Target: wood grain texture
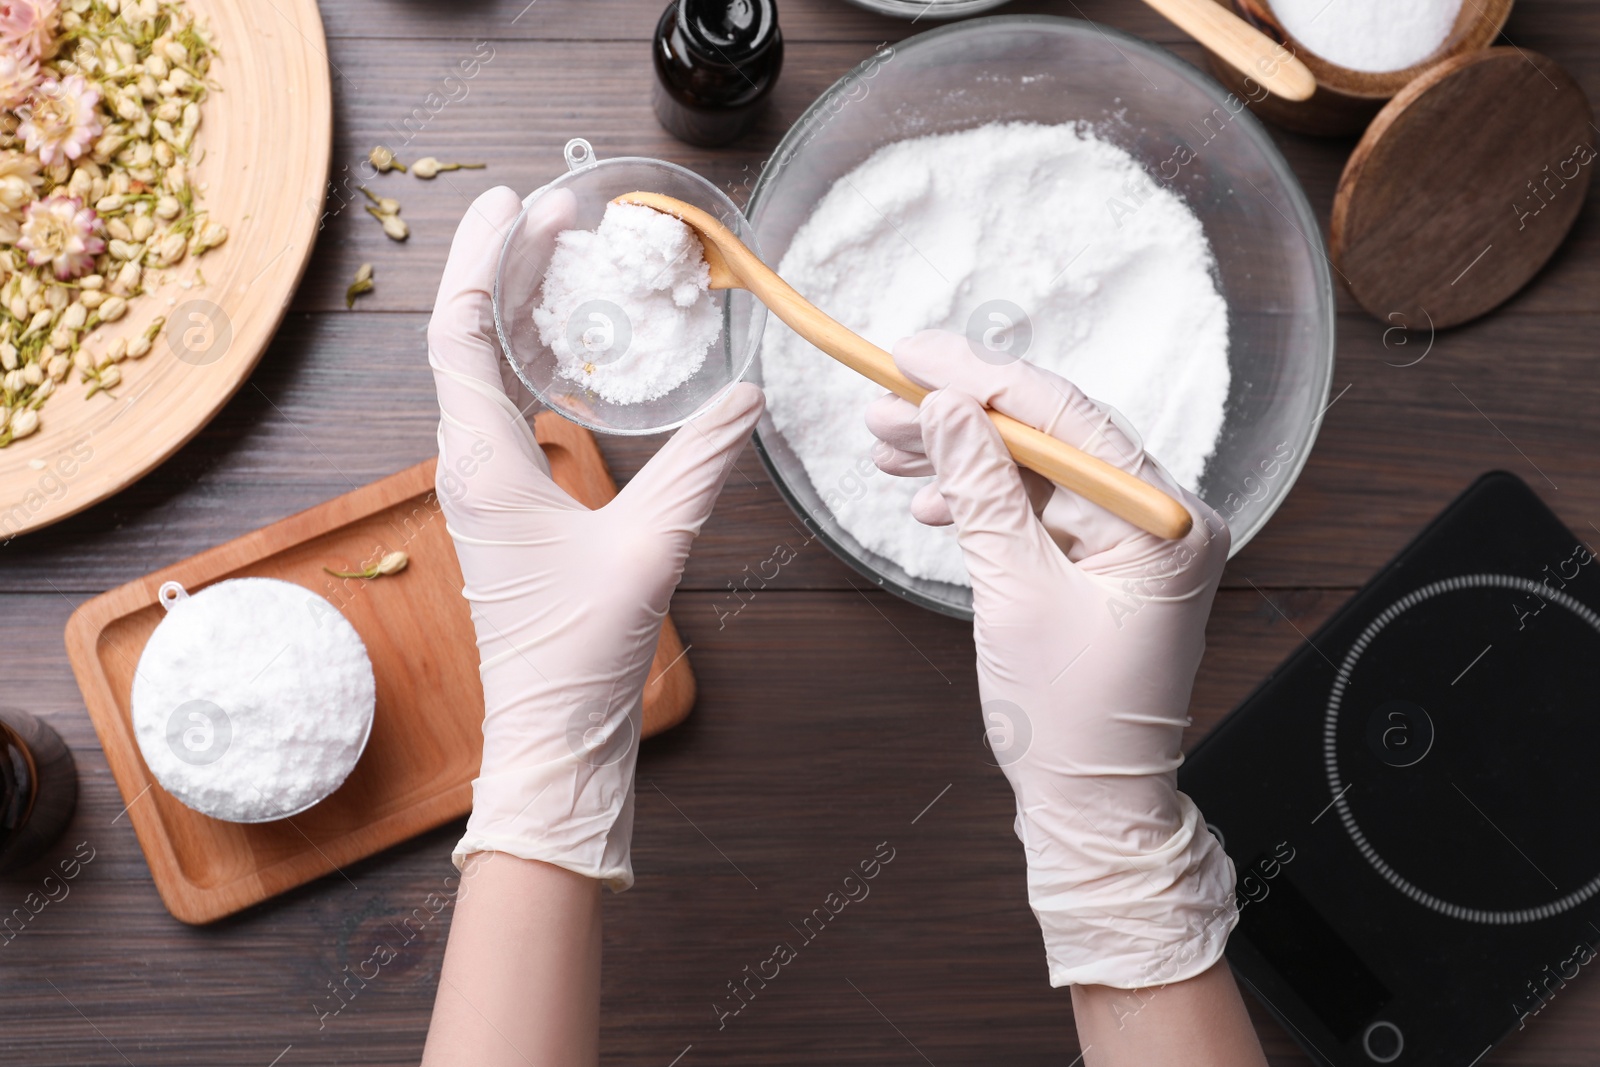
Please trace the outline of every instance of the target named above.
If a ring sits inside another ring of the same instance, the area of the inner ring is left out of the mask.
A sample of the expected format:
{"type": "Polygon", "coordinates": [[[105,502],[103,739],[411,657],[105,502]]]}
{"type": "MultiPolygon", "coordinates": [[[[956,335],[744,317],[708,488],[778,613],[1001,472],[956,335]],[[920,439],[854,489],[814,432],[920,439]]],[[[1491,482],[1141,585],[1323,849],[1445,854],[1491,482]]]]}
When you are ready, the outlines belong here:
{"type": "MultiPolygon", "coordinates": [[[[791,593],[758,601],[718,632],[705,594],[679,593],[674,606],[696,657],[703,699],[685,726],[647,743],[641,753],[634,853],[639,885],[606,903],[603,1063],[665,1065],[692,1043],[684,1064],[923,1064],[897,1028],[938,1065],[1061,1067],[1077,1055],[1066,994],[1048,989],[1037,932],[1027,906],[1008,786],[982,758],[971,641],[965,626],[876,593],[791,593]],[[835,876],[886,840],[897,853],[865,901],[853,906],[740,1016],[719,1031],[710,1004],[833,888],[835,876]]],[[[136,1064],[267,1064],[293,1065],[414,1063],[420,1052],[449,924],[450,850],[461,829],[456,822],[329,876],[236,917],[199,929],[176,924],[161,906],[69,675],[51,658],[72,604],[53,594],[11,597],[0,637],[19,659],[13,679],[74,746],[85,779],[80,812],[66,838],[34,868],[0,880],[0,915],[17,908],[84,841],[95,858],[10,940],[0,933],[0,1013],[5,1061],[33,1065],[123,1064],[113,1045],[136,1064]],[[381,942],[397,955],[340,1007],[328,985],[363,965],[381,942]]],[[[1271,601],[1250,589],[1222,594],[1207,631],[1209,652],[1197,681],[1191,741],[1208,729],[1345,599],[1343,591],[1273,593],[1271,601]]],[[[1574,1067],[1592,1061],[1600,984],[1576,981],[1489,1066],[1574,1067]]],[[[1281,1028],[1256,1012],[1273,1067],[1308,1064],[1281,1028]]]]}
{"type": "Polygon", "coordinates": [[[1354,150],[1338,185],[1329,226],[1330,258],[1359,304],[1383,322],[1392,314],[1446,328],[1474,319],[1509,299],[1533,277],[1560,245],[1587,197],[1596,153],[1592,109],[1579,85],[1552,59],[1521,49],[1502,47],[1461,55],[1441,63],[1408,85],[1378,114],[1354,150]]]}
{"type": "Polygon", "coordinates": [[[172,455],[208,421],[243,384],[273,336],[312,251],[331,146],[332,113],[322,28],[314,0],[257,5],[240,0],[194,0],[192,9],[209,24],[220,57],[210,75],[226,88],[209,96],[197,140],[193,180],[211,217],[229,228],[229,241],[200,260],[186,260],[130,306],[126,319],[95,334],[96,347],[139,334],[160,314],[169,320],[150,357],[124,362],[118,400],[104,395],[85,399],[83,383],[67,385],[42,408],[40,431],[0,452],[0,527],[8,536],[43,527],[114,494],[172,455]],[[37,491],[41,469],[61,475],[63,490],[55,495],[37,491]],[[82,465],[83,450],[98,448],[101,462],[82,465]],[[270,155],[262,152],[261,130],[273,130],[270,155]],[[209,284],[182,289],[201,268],[209,284]]]}
{"type": "MultiPolygon", "coordinates": [[[[773,112],[747,141],[716,154],[674,145],[653,123],[639,48],[660,9],[655,0],[541,0],[513,23],[527,0],[323,0],[334,72],[336,161],[353,163],[406,119],[480,39],[496,49],[464,100],[453,101],[412,136],[408,154],[489,161],[490,170],[385,186],[403,200],[414,237],[397,247],[360,213],[330,214],[291,314],[247,385],[195,440],[130,489],[76,517],[0,547],[0,622],[10,703],[42,713],[73,746],[84,781],[70,834],[35,869],[0,878],[0,919],[23,908],[26,925],[0,934],[0,1060],[44,1067],[125,1064],[391,1064],[416,1062],[436,987],[450,910],[430,911],[430,895],[447,891],[455,822],[345,869],[245,913],[198,930],[174,922],[158,898],[67,663],[60,635],[73,608],[91,595],[431,456],[437,414],[422,335],[452,231],[473,195],[501,181],[525,191],[558,169],[560,145],[573,134],[678,161],[740,188],[807,103],[878,44],[922,29],[828,0],[783,0],[788,59],[773,112]],[[27,902],[81,841],[96,851],[66,895],[32,914],[27,902]],[[364,964],[381,938],[398,954],[335,1015],[329,985],[364,964]],[[348,314],[339,297],[359,262],[376,263],[379,289],[348,314]]],[[[1069,1065],[1077,1054],[1067,997],[1046,987],[1004,780],[981,762],[966,628],[874,591],[801,531],[748,451],[695,547],[672,609],[701,686],[695,715],[642,749],[634,852],[640,886],[606,902],[603,1062],[635,1064],[713,1064],[924,1064],[896,1026],[936,1065],[1069,1065]],[[900,851],[872,892],[749,1009],[719,1032],[710,1002],[831,887],[829,873],[886,839],[900,851]],[[729,586],[788,538],[799,555],[732,618],[729,586]],[[951,788],[914,826],[910,820],[948,784],[951,788]],[[712,842],[761,886],[752,890],[712,842]]],[[[1414,324],[1391,333],[1342,292],[1334,402],[1309,465],[1273,523],[1229,566],[1195,691],[1192,744],[1477,473],[1500,465],[1525,476],[1576,532],[1600,521],[1600,377],[1591,373],[1600,281],[1600,207],[1587,202],[1565,245],[1529,286],[1489,317],[1434,336],[1414,324]]],[[[1480,1067],[1585,1067],[1600,1050],[1600,984],[1582,977],[1480,1067]]],[[[1505,28],[1514,43],[1556,57],[1591,94],[1600,93],[1600,10],[1589,0],[1523,0],[1505,28]]],[[[1088,16],[1160,41],[1197,66],[1206,54],[1143,5],[1125,0],[1038,0],[1001,9],[1088,16]]],[[[1273,132],[1323,220],[1352,141],[1273,132]]],[[[601,442],[613,472],[626,482],[659,441],[601,442]]],[[[1255,1013],[1273,1067],[1310,1063],[1277,1025],[1255,1013]]]]}
{"type": "MultiPolygon", "coordinates": [[[[1352,588],[1363,581],[1483,470],[1504,466],[1527,479],[1574,530],[1600,521],[1600,484],[1592,467],[1600,442],[1600,377],[1589,373],[1600,314],[1556,316],[1516,312],[1559,266],[1498,312],[1455,330],[1430,332],[1424,323],[1383,325],[1362,312],[1339,319],[1333,397],[1309,463],[1277,515],[1224,572],[1228,586],[1352,588]]],[[[438,414],[423,338],[426,315],[341,313],[291,317],[253,379],[196,441],[126,492],[41,534],[17,538],[0,549],[0,590],[72,594],[105,590],[432,456],[438,414]]],[[[772,486],[753,450],[738,456],[719,502],[688,560],[682,588],[719,593],[735,606],[732,590],[782,543],[798,551],[767,589],[848,589],[864,581],[814,541],[772,486]]],[[[606,438],[600,443],[615,477],[625,483],[660,445],[660,440],[606,438]]]]}
{"type": "MultiPolygon", "coordinates": [[[[474,53],[478,40],[452,38],[441,40],[385,40],[370,51],[347,39],[330,42],[332,60],[348,77],[334,79],[340,119],[335,131],[334,184],[359,181],[360,162],[375,143],[390,143],[407,159],[425,155],[489,163],[487,170],[450,173],[428,183],[395,173],[384,175],[373,188],[400,199],[413,234],[403,246],[389,241],[363,211],[353,186],[330,195],[328,214],[313,262],[293,304],[294,311],[343,311],[343,290],[362,261],[377,267],[377,290],[360,302],[363,311],[427,311],[456,225],[476,194],[503,183],[525,194],[564,170],[561,147],[570,136],[585,135],[605,155],[640,154],[665,158],[704,174],[741,203],[785,130],[835,79],[869,56],[882,38],[869,41],[786,42],[785,68],[770,109],[753,132],[730,149],[708,150],[682,145],[658,128],[649,105],[650,71],[638,60],[647,41],[560,41],[490,39],[493,57],[434,114],[422,105],[429,92],[443,92],[444,77],[474,53]],[[568,67],[607,71],[605,79],[570,79],[568,67]]],[[[1600,287],[1600,205],[1587,204],[1569,243],[1577,254],[1558,260],[1561,268],[1517,300],[1518,311],[1558,313],[1593,310],[1590,294],[1600,287]]],[[[1317,217],[1327,220],[1335,185],[1354,142],[1290,134],[1268,127],[1306,188],[1317,217]]],[[[1600,49],[1556,37],[1524,17],[1507,25],[1516,42],[1556,56],[1593,97],[1600,98],[1600,49]]],[[[1168,46],[1183,59],[1204,68],[1204,50],[1186,40],[1168,46]]],[[[1359,311],[1359,305],[1340,289],[1340,310],[1359,311]]],[[[818,0],[847,12],[842,0],[818,0]]]]}
{"type": "MultiPolygon", "coordinates": [[[[345,866],[471,811],[471,785],[481,758],[482,698],[473,623],[461,593],[462,577],[435,491],[435,461],[425,462],[129,583],[88,602],[74,613],[65,631],[68,656],[162,900],[176,918],[207,924],[345,866]],[[370,656],[377,685],[377,707],[371,737],[356,767],[338,790],[306,812],[279,821],[246,825],[213,819],[185,806],[153,779],[135,740],[129,700],[139,657],[163,615],[157,590],[171,580],[191,591],[239,576],[289,581],[308,590],[308,609],[336,611],[355,627],[370,656]],[[394,550],[407,552],[413,563],[396,575],[374,580],[339,578],[326,571],[360,571],[394,550]]],[[[586,507],[601,507],[617,492],[589,432],[547,412],[535,424],[557,482],[586,507]]],[[[664,623],[644,692],[642,732],[647,738],[684,720],[693,704],[696,685],[670,617],[664,623]]]]}

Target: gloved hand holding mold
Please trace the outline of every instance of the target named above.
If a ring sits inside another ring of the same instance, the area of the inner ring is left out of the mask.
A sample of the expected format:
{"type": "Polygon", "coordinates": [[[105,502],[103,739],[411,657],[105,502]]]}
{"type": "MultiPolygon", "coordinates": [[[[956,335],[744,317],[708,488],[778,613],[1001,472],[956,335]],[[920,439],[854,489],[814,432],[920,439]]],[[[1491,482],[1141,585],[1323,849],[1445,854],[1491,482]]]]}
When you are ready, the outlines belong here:
{"type": "MultiPolygon", "coordinates": [[[[493,851],[557,865],[623,890],[633,883],[629,852],[642,692],[661,625],[690,547],[763,408],[759,389],[738,384],[716,405],[677,432],[606,508],[591,513],[555,484],[525,415],[505,393],[488,292],[494,265],[483,250],[498,247],[521,207],[515,194],[501,187],[475,201],[455,239],[429,332],[429,350],[440,403],[438,495],[457,551],[477,634],[485,702],[483,763],[465,836],[454,851],[458,866],[471,853],[493,851]]],[[[550,262],[558,233],[571,228],[572,197],[558,190],[522,219],[521,249],[550,262]]]]}
{"type": "Polygon", "coordinates": [[[1204,647],[1204,627],[1228,551],[1229,533],[1221,517],[1176,483],[1111,416],[1064,379],[1020,360],[998,366],[977,357],[964,336],[929,330],[899,344],[893,353],[902,372],[931,390],[919,407],[891,394],[877,401],[866,413],[870,430],[887,445],[875,457],[881,470],[900,476],[936,476],[913,498],[913,514],[926,525],[954,525],[972,582],[977,670],[987,738],[1016,796],[1016,830],[1027,856],[1029,898],[1042,930],[1052,984],[1130,989],[1166,985],[1203,975],[1218,963],[1236,918],[1233,866],[1192,802],[1175,788],[1191,688],[1204,647]],[[1161,488],[1192,511],[1194,527],[1183,540],[1164,541],[1014,464],[984,411],[987,406],[1026,422],[1161,488]]]}

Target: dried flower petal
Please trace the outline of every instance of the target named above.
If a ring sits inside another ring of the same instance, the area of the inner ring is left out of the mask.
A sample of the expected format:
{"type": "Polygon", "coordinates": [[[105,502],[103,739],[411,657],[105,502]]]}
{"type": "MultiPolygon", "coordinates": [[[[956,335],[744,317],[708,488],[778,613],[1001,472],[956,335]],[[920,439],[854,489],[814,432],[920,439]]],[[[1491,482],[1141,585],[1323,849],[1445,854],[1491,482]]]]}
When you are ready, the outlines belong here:
{"type": "Polygon", "coordinates": [[[356,571],[337,571],[324,566],[324,572],[339,578],[372,580],[381,577],[394,575],[405,569],[410,561],[408,555],[401,551],[395,551],[386,554],[375,564],[356,571]]]}
{"type": "Polygon", "coordinates": [[[20,226],[27,206],[36,199],[38,189],[43,182],[38,161],[32,157],[13,151],[0,153],[0,242],[15,244],[20,235],[20,226]]]}
{"type": "Polygon", "coordinates": [[[142,277],[142,268],[138,260],[131,260],[122,264],[110,287],[114,292],[125,295],[133,294],[138,288],[142,277]]]}
{"type": "Polygon", "coordinates": [[[10,432],[13,440],[28,436],[38,429],[40,420],[36,409],[26,408],[13,415],[10,421],[10,432]]]}
{"type": "Polygon", "coordinates": [[[369,205],[366,210],[379,220],[386,235],[397,241],[405,241],[409,235],[409,228],[405,221],[395,214],[386,214],[369,205]]]}
{"type": "Polygon", "coordinates": [[[74,74],[62,79],[46,79],[37,86],[25,109],[28,113],[16,132],[24,139],[26,151],[36,154],[46,167],[61,158],[77,159],[101,132],[102,127],[95,110],[100,98],[99,90],[89,85],[81,75],[74,74]]]}
{"type": "Polygon", "coordinates": [[[363,263],[358,269],[352,283],[347,289],[345,296],[347,309],[353,309],[358,296],[373,291],[374,287],[373,278],[373,269],[371,263],[363,263]]]}
{"type": "Polygon", "coordinates": [[[185,235],[180,232],[168,232],[152,246],[151,253],[153,265],[162,267],[174,265],[182,259],[187,249],[188,243],[185,235]]]}
{"type": "Polygon", "coordinates": [[[27,261],[34,266],[49,264],[58,278],[65,279],[79,276],[93,269],[95,256],[105,250],[105,242],[95,234],[98,219],[92,209],[84,208],[76,197],[52,196],[46,200],[33,202],[27,209],[17,246],[27,253],[27,261]]]}
{"type": "Polygon", "coordinates": [[[376,209],[376,214],[383,215],[398,215],[401,210],[399,201],[392,198],[378,196],[365,186],[358,186],[359,191],[363,193],[376,209]]]}
{"type": "Polygon", "coordinates": [[[36,59],[50,56],[54,51],[54,35],[59,17],[57,0],[0,0],[0,41],[19,49],[28,57],[36,59]]]}
{"type": "Polygon", "coordinates": [[[412,173],[417,177],[425,179],[431,179],[441,172],[454,171],[466,169],[484,169],[487,164],[477,163],[444,163],[431,156],[416,160],[412,165],[412,173]]]}
{"type": "Polygon", "coordinates": [[[37,62],[31,55],[18,55],[8,51],[0,55],[0,107],[14,111],[26,101],[39,81],[39,71],[37,62]]]}
{"type": "Polygon", "coordinates": [[[199,229],[189,246],[189,250],[192,255],[198,256],[213,248],[218,246],[225,242],[228,236],[228,229],[219,223],[207,220],[199,229]]]}
{"type": "Polygon", "coordinates": [[[398,550],[387,554],[381,559],[375,568],[378,574],[385,575],[392,575],[404,569],[408,564],[409,560],[407,554],[398,550]]]}
{"type": "Polygon", "coordinates": [[[371,150],[368,157],[373,166],[381,173],[394,169],[398,170],[403,173],[407,170],[406,166],[398,161],[392,151],[385,146],[379,145],[371,150]]]}

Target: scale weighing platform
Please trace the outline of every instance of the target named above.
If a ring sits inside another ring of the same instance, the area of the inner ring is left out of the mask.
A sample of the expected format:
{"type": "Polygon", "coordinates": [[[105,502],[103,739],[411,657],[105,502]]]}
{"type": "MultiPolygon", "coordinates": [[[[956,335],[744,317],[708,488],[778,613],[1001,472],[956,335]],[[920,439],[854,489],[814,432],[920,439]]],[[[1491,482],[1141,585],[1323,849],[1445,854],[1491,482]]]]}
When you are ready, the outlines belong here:
{"type": "Polygon", "coordinates": [[[1584,977],[1600,945],[1600,563],[1518,477],[1496,471],[1481,477],[1199,745],[1179,773],[1180,787],[1194,799],[1237,866],[1240,921],[1226,954],[1238,974],[1318,1062],[1347,1067],[1387,1064],[1470,1067],[1584,977]]]}

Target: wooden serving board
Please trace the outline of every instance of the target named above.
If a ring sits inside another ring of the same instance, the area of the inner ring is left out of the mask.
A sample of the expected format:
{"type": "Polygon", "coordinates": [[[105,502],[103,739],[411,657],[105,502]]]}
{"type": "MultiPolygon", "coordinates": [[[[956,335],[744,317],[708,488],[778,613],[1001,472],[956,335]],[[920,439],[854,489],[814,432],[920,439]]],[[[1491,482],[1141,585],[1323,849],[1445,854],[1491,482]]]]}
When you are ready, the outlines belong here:
{"type": "Polygon", "coordinates": [[[187,0],[192,10],[208,24],[218,54],[210,75],[219,87],[206,100],[191,169],[202,206],[230,231],[226,243],[196,260],[187,257],[172,269],[146,272],[147,294],[133,300],[123,320],[96,330],[86,347],[103,352],[115,337],[141,333],[157,315],[168,320],[147,357],[122,362],[123,382],[113,392],[86,398],[74,372],[42,407],[40,430],[0,451],[0,542],[65,518],[123,489],[173,454],[206,424],[243,384],[275,333],[309,259],[322,217],[331,151],[332,113],[326,42],[316,0],[187,0]]]}
{"type": "MultiPolygon", "coordinates": [[[[476,644],[458,563],[434,491],[435,461],[431,460],[102,594],[78,608],[65,629],[68,656],[162,900],[174,916],[187,923],[213,922],[467,813],[480,760],[483,705],[476,644]],[[376,717],[367,749],[345,784],[324,802],[290,819],[253,826],[219,821],[186,808],[154,781],[137,747],[130,714],[131,685],[138,657],[164,613],[156,598],[161,583],[175,580],[191,592],[220,580],[250,576],[283,579],[317,591],[342,612],[366,642],[377,680],[376,717]],[[334,579],[322,569],[356,570],[395,549],[409,553],[411,564],[397,575],[371,581],[334,579]]],[[[617,491],[591,433],[551,413],[542,413],[534,424],[558,484],[591,509],[607,503],[617,491]]],[[[664,624],[644,694],[643,735],[648,737],[684,720],[695,698],[695,681],[670,617],[664,624]]]]}

